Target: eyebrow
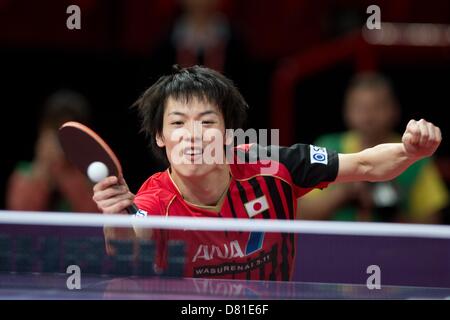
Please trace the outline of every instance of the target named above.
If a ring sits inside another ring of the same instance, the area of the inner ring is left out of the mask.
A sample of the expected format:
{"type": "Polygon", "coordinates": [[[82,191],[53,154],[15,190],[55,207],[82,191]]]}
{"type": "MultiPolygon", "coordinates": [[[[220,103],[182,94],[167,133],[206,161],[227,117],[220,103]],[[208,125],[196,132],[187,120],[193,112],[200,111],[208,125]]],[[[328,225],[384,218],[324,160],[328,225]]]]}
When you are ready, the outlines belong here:
{"type": "MultiPolygon", "coordinates": [[[[212,110],[207,110],[209,111],[206,111],[199,113],[199,116],[202,116],[210,114],[217,114],[215,115],[219,114],[217,112],[212,110]]],[[[172,111],[174,112],[171,112],[167,115],[175,115],[186,116],[186,114],[182,112],[176,111],[172,111]]]]}

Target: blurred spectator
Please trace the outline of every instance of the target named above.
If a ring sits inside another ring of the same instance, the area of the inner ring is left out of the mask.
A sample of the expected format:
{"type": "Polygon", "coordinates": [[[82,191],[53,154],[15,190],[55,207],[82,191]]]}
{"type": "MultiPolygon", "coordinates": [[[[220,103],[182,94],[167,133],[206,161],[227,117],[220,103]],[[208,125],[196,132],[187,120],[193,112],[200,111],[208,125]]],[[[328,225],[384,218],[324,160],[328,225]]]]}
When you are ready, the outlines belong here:
{"type": "Polygon", "coordinates": [[[221,12],[221,7],[223,0],[179,0],[180,8],[181,12],[175,20],[168,36],[162,43],[155,52],[153,59],[157,64],[154,69],[163,68],[165,70],[157,70],[156,74],[160,74],[165,72],[174,64],[178,64],[182,67],[197,65],[203,65],[238,79],[245,75],[245,72],[241,70],[245,65],[245,55],[242,43],[233,28],[232,28],[226,15],[221,12]]]}
{"type": "Polygon", "coordinates": [[[45,104],[38,130],[38,136],[35,146],[34,157],[31,162],[25,161],[19,162],[10,177],[7,190],[6,205],[9,210],[96,212],[98,208],[92,200],[92,188],[89,182],[82,173],[68,162],[60,146],[57,135],[57,130],[64,122],[72,120],[87,123],[89,116],[89,107],[86,99],[78,93],[66,90],[56,92],[49,97],[45,104]]]}
{"type": "MultiPolygon", "coordinates": [[[[334,185],[324,190],[313,191],[298,202],[301,218],[312,219],[354,220],[396,222],[441,223],[442,219],[441,212],[448,203],[448,191],[432,159],[424,159],[414,164],[398,177],[392,181],[380,183],[365,183],[334,185]]],[[[346,132],[324,135],[315,142],[316,145],[336,150],[342,153],[352,153],[382,143],[401,142],[401,136],[393,131],[400,118],[400,109],[396,101],[389,81],[382,76],[377,74],[368,73],[357,75],[352,81],[347,92],[344,115],[346,124],[350,130],[346,132]]]]}

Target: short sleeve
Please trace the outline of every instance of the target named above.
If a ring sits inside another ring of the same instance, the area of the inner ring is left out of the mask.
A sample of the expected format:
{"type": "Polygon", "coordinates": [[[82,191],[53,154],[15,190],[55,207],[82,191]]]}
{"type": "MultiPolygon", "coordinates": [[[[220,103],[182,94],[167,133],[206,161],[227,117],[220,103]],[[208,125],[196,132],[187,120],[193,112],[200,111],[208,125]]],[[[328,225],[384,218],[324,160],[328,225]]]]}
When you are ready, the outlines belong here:
{"type": "Polygon", "coordinates": [[[161,215],[161,207],[159,201],[159,200],[154,194],[146,193],[148,192],[144,192],[142,193],[138,193],[135,198],[134,201],[135,204],[141,212],[145,212],[146,214],[153,215],[161,215]]]}
{"type": "Polygon", "coordinates": [[[312,145],[302,144],[296,144],[289,147],[273,146],[263,146],[256,144],[250,145],[242,145],[237,150],[237,155],[243,162],[249,162],[263,160],[277,161],[288,171],[292,181],[295,186],[302,189],[323,188],[336,179],[338,171],[339,163],[338,153],[333,150],[312,145]]]}
{"type": "Polygon", "coordinates": [[[293,181],[296,186],[302,188],[323,188],[336,179],[339,165],[338,161],[338,153],[332,150],[325,148],[312,145],[302,144],[296,144],[289,147],[282,147],[272,146],[272,156],[274,152],[278,152],[279,162],[287,168],[291,175],[293,181]]]}
{"type": "Polygon", "coordinates": [[[134,202],[137,207],[141,213],[145,213],[145,215],[162,215],[164,210],[162,203],[164,199],[164,196],[161,196],[162,192],[161,188],[154,185],[152,177],[145,181],[138,191],[135,196],[134,202]]]}

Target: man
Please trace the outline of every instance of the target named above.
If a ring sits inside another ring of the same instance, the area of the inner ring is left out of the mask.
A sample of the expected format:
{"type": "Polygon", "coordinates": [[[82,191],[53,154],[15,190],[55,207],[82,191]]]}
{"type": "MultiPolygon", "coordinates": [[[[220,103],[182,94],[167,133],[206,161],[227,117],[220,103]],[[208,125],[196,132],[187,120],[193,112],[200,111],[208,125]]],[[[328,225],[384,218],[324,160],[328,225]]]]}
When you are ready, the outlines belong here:
{"type": "MultiPolygon", "coordinates": [[[[294,219],[296,215],[295,199],[315,188],[324,188],[331,182],[379,181],[392,179],[418,160],[432,155],[440,143],[441,135],[439,128],[424,120],[416,121],[410,120],[401,143],[379,145],[354,154],[338,154],[332,150],[300,144],[288,148],[274,146],[240,145],[232,149],[231,154],[219,150],[231,150],[228,146],[232,140],[226,129],[240,128],[248,105],[230,80],[211,69],[195,66],[188,68],[175,70],[171,75],[163,76],[143,94],[136,104],[142,119],[142,130],[148,135],[152,148],[169,162],[169,168],[150,177],[142,186],[136,195],[131,193],[122,177],[108,177],[95,185],[93,198],[102,212],[125,214],[125,208],[134,202],[140,209],[139,215],[215,217],[261,219],[294,219]],[[215,145],[214,162],[209,161],[211,145],[215,145]]],[[[145,232],[141,230],[135,230],[138,237],[155,239],[159,249],[156,263],[159,268],[166,267],[165,248],[169,240],[178,239],[184,240],[187,246],[184,275],[190,277],[215,277],[236,279],[289,280],[292,274],[293,261],[295,254],[295,240],[293,234],[233,232],[187,232],[179,230],[145,232]]]]}
{"type": "MultiPolygon", "coordinates": [[[[416,162],[401,174],[389,181],[375,183],[361,182],[339,185],[335,185],[322,192],[314,191],[298,201],[301,217],[305,219],[325,219],[355,221],[361,220],[372,221],[422,223],[439,223],[441,219],[441,210],[448,204],[448,194],[445,184],[431,158],[425,158],[416,162]]],[[[389,81],[383,76],[373,73],[363,73],[354,77],[349,86],[345,100],[344,119],[350,130],[346,132],[329,134],[320,137],[315,143],[321,146],[335,150],[341,153],[355,153],[382,143],[395,143],[400,142],[402,137],[394,131],[400,117],[400,108],[395,98],[389,81]]]]}
{"type": "Polygon", "coordinates": [[[47,98],[38,129],[38,138],[35,144],[35,153],[32,161],[23,161],[19,162],[9,179],[6,201],[8,210],[52,211],[98,212],[96,205],[92,200],[92,192],[91,185],[84,175],[71,165],[65,156],[59,143],[57,135],[58,129],[63,123],[70,120],[82,122],[88,122],[90,111],[86,98],[77,92],[66,90],[59,90],[47,98]]]}

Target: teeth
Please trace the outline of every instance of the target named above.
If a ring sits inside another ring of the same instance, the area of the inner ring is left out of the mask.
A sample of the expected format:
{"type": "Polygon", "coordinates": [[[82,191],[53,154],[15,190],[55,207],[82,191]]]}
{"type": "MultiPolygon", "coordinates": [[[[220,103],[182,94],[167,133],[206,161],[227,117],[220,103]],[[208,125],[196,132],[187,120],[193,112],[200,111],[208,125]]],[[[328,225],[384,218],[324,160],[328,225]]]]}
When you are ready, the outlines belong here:
{"type": "Polygon", "coordinates": [[[202,154],[202,150],[196,149],[187,149],[186,151],[185,149],[185,154],[190,155],[198,155],[202,154]]]}

